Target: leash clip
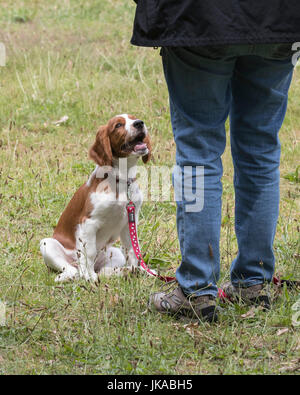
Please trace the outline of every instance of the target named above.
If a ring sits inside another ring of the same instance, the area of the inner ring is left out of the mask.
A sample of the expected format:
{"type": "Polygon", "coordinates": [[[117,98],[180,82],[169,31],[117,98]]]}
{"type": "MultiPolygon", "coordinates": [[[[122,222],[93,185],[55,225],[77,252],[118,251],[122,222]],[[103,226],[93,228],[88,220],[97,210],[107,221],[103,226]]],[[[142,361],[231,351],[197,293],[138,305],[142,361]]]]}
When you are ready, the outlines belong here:
{"type": "Polygon", "coordinates": [[[128,222],[131,223],[135,223],[135,207],[134,203],[130,200],[129,201],[127,204],[126,209],[127,207],[128,217],[128,222]]]}

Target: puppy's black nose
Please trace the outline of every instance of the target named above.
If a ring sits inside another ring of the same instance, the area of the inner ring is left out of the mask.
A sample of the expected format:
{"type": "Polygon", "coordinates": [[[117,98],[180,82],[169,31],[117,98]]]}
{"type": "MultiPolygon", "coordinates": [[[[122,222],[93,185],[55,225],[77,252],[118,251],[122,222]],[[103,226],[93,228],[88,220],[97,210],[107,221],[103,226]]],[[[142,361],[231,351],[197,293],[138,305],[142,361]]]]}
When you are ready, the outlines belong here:
{"type": "Polygon", "coordinates": [[[134,127],[138,129],[142,129],[144,126],[144,122],[141,120],[136,120],[133,124],[134,127]]]}

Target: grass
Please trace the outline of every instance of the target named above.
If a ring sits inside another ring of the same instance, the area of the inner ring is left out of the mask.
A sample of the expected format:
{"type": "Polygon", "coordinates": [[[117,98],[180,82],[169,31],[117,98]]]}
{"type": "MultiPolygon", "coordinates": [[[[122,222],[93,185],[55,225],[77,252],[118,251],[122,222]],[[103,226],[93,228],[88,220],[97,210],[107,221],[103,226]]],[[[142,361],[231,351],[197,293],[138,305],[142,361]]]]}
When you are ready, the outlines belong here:
{"type": "MultiPolygon", "coordinates": [[[[134,3],[117,0],[99,0],[21,1],[3,0],[0,12],[0,41],[5,44],[7,52],[7,67],[0,67],[0,231],[1,243],[0,266],[0,298],[6,305],[6,325],[0,328],[0,373],[6,374],[296,374],[300,368],[300,346],[299,327],[292,325],[293,305],[299,297],[296,291],[283,289],[270,312],[265,313],[258,309],[251,311],[241,304],[224,307],[218,325],[177,321],[170,317],[147,313],[146,308],[148,295],[162,285],[149,277],[130,275],[124,278],[103,279],[98,288],[81,281],[60,285],[54,282],[55,275],[46,270],[39,251],[39,240],[50,235],[64,207],[78,186],[85,182],[94,165],[87,159],[87,151],[94,138],[97,127],[116,114],[126,112],[136,114],[149,125],[153,141],[155,164],[173,166],[175,155],[168,110],[168,96],[162,73],[159,52],[153,49],[131,47],[129,43],[134,13],[134,3]],[[58,127],[53,123],[66,115],[70,118],[58,127]]],[[[298,67],[292,83],[288,112],[281,132],[282,151],[281,174],[281,207],[275,245],[278,272],[287,277],[299,277],[299,173],[300,99],[300,75],[298,67]]],[[[171,203],[147,203],[142,208],[139,231],[142,249],[151,265],[171,274],[175,271],[180,258],[175,225],[175,205],[171,203]]],[[[223,156],[224,170],[223,184],[224,188],[221,257],[222,280],[228,279],[229,266],[237,251],[233,220],[234,199],[232,181],[233,170],[228,146],[223,156]]]]}

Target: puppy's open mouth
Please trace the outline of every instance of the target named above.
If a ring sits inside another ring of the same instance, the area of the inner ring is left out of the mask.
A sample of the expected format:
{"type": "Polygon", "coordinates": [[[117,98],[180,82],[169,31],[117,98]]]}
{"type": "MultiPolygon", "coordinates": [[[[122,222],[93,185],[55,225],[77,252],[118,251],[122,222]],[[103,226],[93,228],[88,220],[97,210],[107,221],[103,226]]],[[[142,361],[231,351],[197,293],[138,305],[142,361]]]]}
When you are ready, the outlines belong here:
{"type": "Polygon", "coordinates": [[[122,146],[122,150],[127,152],[131,152],[133,151],[137,153],[142,153],[146,151],[147,149],[147,144],[143,142],[143,141],[145,137],[145,133],[141,133],[135,137],[122,146]]]}

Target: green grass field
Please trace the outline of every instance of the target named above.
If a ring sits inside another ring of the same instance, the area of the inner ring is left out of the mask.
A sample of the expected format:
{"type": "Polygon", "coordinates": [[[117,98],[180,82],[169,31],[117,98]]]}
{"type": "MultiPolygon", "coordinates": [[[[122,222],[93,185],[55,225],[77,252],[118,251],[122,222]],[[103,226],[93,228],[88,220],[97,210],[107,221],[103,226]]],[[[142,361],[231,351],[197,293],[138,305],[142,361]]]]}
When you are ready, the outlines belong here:
{"type": "MultiPolygon", "coordinates": [[[[0,67],[0,249],[0,300],[6,304],[6,323],[0,327],[0,374],[298,374],[300,369],[300,344],[299,327],[292,322],[294,303],[300,298],[297,291],[283,289],[274,303],[273,309],[267,313],[241,305],[231,305],[223,308],[218,324],[191,323],[147,312],[148,295],[161,287],[160,282],[144,275],[102,279],[99,288],[80,281],[61,285],[54,282],[55,274],[47,271],[39,251],[39,239],[50,236],[64,207],[79,186],[85,181],[94,167],[87,154],[98,127],[114,115],[125,112],[134,114],[146,122],[152,136],[155,164],[172,166],[176,157],[170,124],[167,93],[158,50],[134,47],[129,44],[135,8],[134,1],[108,0],[30,0],[2,0],[0,11],[0,42],[5,44],[7,55],[6,67],[0,67]],[[54,123],[66,115],[70,118],[58,127],[54,123]]],[[[300,70],[298,66],[292,83],[288,112],[281,132],[282,152],[281,175],[281,208],[275,243],[277,263],[276,271],[286,277],[299,277],[299,171],[300,105],[300,70]]],[[[169,274],[173,274],[180,260],[175,224],[175,203],[146,202],[142,209],[139,229],[140,243],[149,265],[169,274]]],[[[228,280],[230,264],[237,250],[234,232],[234,196],[232,182],[233,171],[229,143],[223,157],[224,168],[223,187],[223,215],[221,249],[222,280],[228,280]]]]}

